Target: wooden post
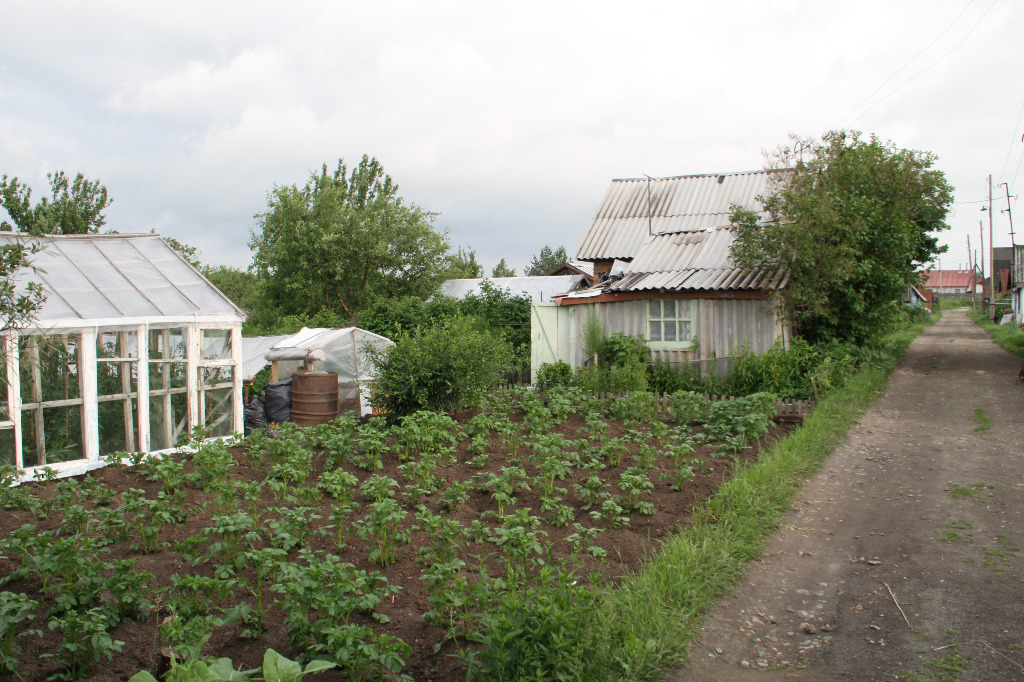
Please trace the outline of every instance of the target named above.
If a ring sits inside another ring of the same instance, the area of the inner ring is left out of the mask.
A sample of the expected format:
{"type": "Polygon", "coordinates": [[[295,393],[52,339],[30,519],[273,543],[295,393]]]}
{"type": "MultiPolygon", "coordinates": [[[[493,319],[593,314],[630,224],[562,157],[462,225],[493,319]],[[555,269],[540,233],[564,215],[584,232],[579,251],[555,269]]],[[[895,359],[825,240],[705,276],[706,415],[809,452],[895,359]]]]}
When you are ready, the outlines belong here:
{"type": "Polygon", "coordinates": [[[33,335],[25,336],[28,344],[28,357],[32,384],[30,391],[31,401],[37,404],[33,414],[33,428],[36,437],[35,445],[37,464],[41,466],[46,464],[44,421],[42,407],[37,406],[42,402],[40,355],[39,350],[39,338],[33,335]]]}

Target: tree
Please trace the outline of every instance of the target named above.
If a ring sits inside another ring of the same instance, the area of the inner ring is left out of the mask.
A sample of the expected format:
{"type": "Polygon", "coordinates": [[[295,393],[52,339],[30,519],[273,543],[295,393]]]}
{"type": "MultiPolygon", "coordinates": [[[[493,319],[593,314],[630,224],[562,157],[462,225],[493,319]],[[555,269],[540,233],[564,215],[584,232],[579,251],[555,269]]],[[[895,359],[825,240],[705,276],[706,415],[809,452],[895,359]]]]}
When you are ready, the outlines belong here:
{"type": "MultiPolygon", "coordinates": [[[[0,329],[7,330],[18,328],[29,322],[44,301],[44,294],[41,284],[31,281],[25,290],[20,290],[16,285],[16,274],[24,268],[31,267],[31,255],[38,250],[38,246],[18,240],[11,243],[0,245],[0,329]]],[[[4,357],[0,355],[0,363],[4,357]]],[[[0,384],[0,391],[4,386],[0,384]]]]}
{"type": "Polygon", "coordinates": [[[90,181],[79,172],[71,183],[63,171],[47,174],[52,197],[45,197],[34,206],[31,201],[31,189],[15,177],[9,179],[5,173],[0,180],[0,199],[11,221],[0,221],[0,230],[7,231],[16,230],[34,235],[53,234],[78,234],[97,233],[107,220],[102,211],[112,203],[105,188],[98,180],[90,181]]]}
{"type": "Polygon", "coordinates": [[[564,246],[560,246],[553,251],[550,246],[545,245],[537,256],[533,257],[530,262],[524,273],[527,276],[539,276],[548,275],[568,262],[568,257],[564,246]]]}
{"type": "Polygon", "coordinates": [[[515,269],[510,267],[503,257],[500,261],[492,270],[491,276],[495,278],[500,277],[516,277],[515,269]]]}
{"type": "Polygon", "coordinates": [[[176,252],[191,265],[198,270],[202,270],[203,267],[199,258],[199,252],[198,248],[176,239],[172,237],[165,237],[161,238],[176,252]]]}
{"type": "Polygon", "coordinates": [[[434,230],[432,224],[436,215],[398,197],[398,188],[376,159],[364,156],[350,174],[342,159],[333,173],[329,173],[325,164],[320,172],[312,174],[305,187],[277,186],[268,194],[268,211],[257,215],[258,229],[251,233],[250,247],[254,250],[253,272],[262,280],[268,301],[284,315],[311,315],[323,309],[346,315],[354,324],[358,312],[382,298],[412,295],[425,297],[434,293],[448,266],[449,237],[434,230]]]}
{"type": "Polygon", "coordinates": [[[483,275],[483,267],[476,260],[475,250],[459,248],[457,252],[449,256],[449,263],[447,271],[445,275],[445,279],[469,279],[478,278],[483,275]]]}
{"type": "Polygon", "coordinates": [[[858,132],[835,131],[825,134],[821,141],[793,139],[790,146],[781,148],[769,157],[771,192],[759,197],[766,216],[734,206],[733,215],[735,241],[732,248],[733,261],[741,268],[787,268],[791,276],[784,292],[785,313],[798,332],[810,341],[837,339],[860,343],[881,329],[892,315],[906,285],[917,282],[919,268],[946,249],[938,245],[937,233],[948,228],[945,219],[952,201],[952,188],[941,171],[932,168],[937,158],[931,153],[901,149],[876,137],[864,141],[858,132]]]}

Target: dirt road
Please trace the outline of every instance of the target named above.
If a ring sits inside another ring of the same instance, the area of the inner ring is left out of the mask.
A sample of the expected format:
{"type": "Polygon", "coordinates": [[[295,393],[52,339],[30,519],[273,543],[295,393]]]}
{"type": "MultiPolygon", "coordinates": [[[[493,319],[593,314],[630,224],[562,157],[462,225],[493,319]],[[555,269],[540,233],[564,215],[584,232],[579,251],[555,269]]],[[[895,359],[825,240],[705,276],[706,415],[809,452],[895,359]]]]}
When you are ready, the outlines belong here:
{"type": "Polygon", "coordinates": [[[701,642],[692,648],[690,665],[667,676],[666,682],[690,680],[1024,680],[1024,454],[1024,385],[1014,383],[1022,361],[1000,349],[961,311],[951,311],[912,344],[884,394],[861,419],[815,477],[806,482],[778,533],[768,540],[762,561],[752,564],[742,584],[710,613],[701,642]]]}

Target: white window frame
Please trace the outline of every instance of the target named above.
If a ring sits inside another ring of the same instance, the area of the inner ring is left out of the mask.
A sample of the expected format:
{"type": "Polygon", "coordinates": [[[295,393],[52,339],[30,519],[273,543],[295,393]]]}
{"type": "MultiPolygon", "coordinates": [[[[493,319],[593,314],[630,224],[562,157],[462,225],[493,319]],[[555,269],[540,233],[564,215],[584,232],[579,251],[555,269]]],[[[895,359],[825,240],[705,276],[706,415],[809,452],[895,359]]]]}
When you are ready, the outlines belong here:
{"type": "Polygon", "coordinates": [[[695,346],[694,311],[694,299],[674,298],[652,298],[645,300],[645,335],[649,348],[654,349],[692,350],[695,346]],[[673,341],[655,340],[651,338],[651,322],[663,322],[667,320],[677,322],[684,321],[689,323],[689,339],[684,341],[673,341]],[[674,317],[663,317],[664,301],[674,301],[676,312],[674,317]],[[653,317],[651,309],[656,302],[661,315],[653,317]]]}

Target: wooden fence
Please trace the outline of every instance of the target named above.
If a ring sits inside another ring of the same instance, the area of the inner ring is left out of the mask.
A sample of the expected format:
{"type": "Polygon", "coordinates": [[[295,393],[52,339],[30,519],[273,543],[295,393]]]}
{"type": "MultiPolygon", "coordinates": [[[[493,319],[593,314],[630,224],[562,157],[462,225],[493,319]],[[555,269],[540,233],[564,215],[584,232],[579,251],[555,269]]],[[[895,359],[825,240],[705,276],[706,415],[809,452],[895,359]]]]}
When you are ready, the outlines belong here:
{"type": "MultiPolygon", "coordinates": [[[[814,401],[788,399],[776,403],[775,408],[776,413],[773,419],[778,422],[791,423],[800,423],[813,411],[814,401]]],[[[618,399],[625,396],[630,392],[622,391],[602,392],[588,394],[592,397],[601,399],[608,398],[618,399]]],[[[652,393],[661,406],[667,408],[670,403],[671,393],[652,393]]],[[[734,401],[738,399],[734,396],[714,395],[703,394],[703,396],[713,402],[722,401],[734,401]]],[[[542,400],[546,401],[546,397],[542,396],[542,400]]]]}

